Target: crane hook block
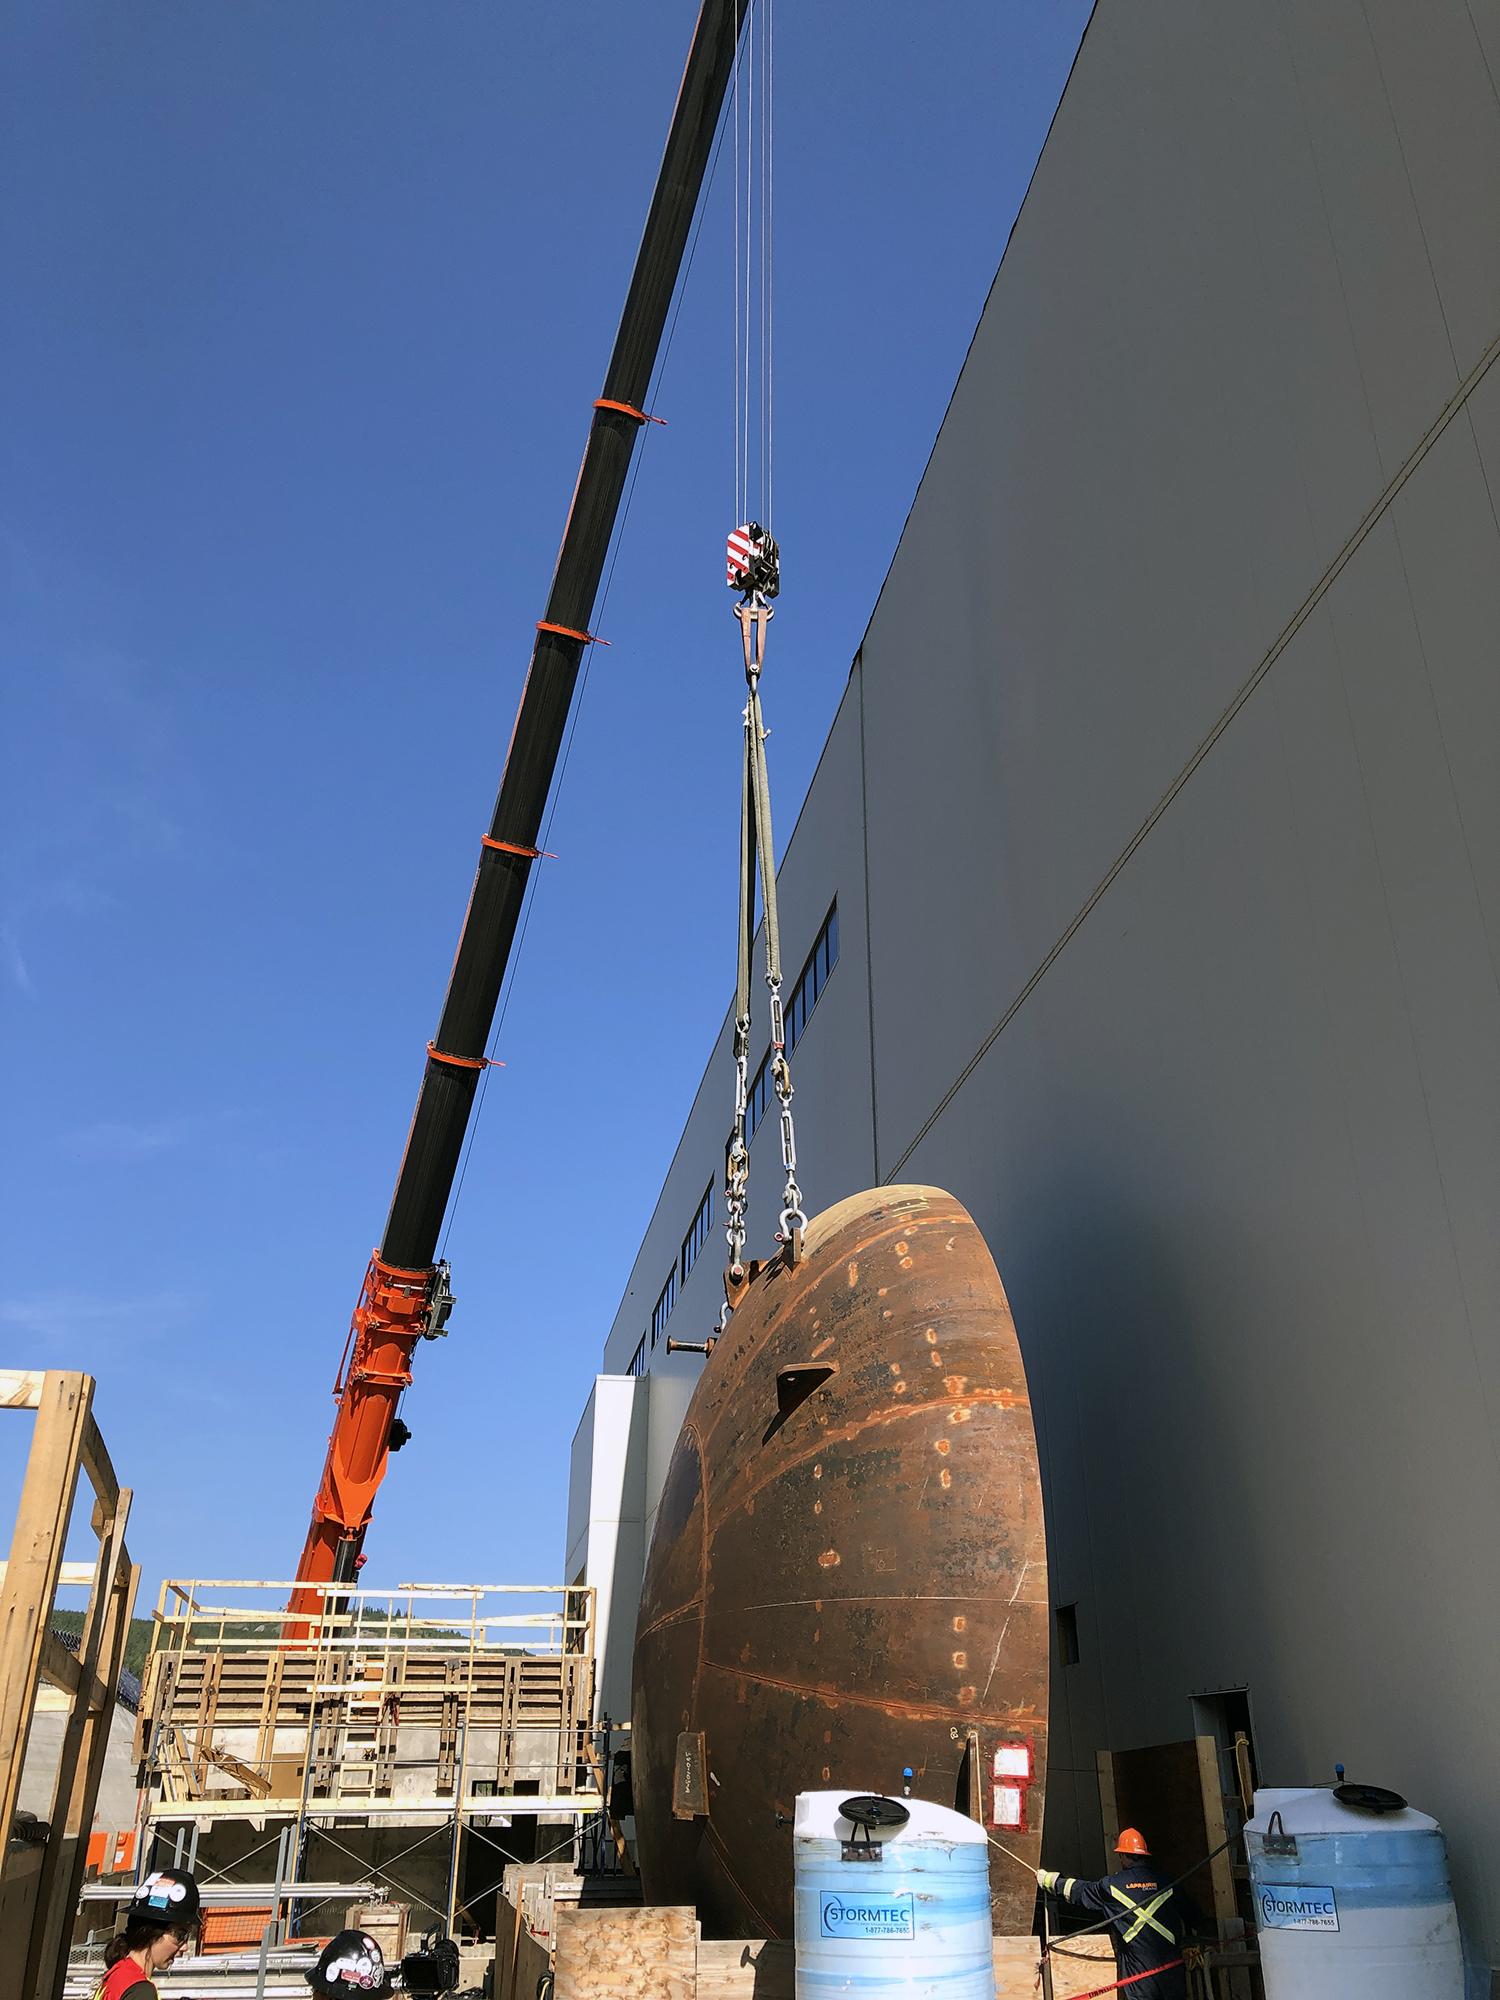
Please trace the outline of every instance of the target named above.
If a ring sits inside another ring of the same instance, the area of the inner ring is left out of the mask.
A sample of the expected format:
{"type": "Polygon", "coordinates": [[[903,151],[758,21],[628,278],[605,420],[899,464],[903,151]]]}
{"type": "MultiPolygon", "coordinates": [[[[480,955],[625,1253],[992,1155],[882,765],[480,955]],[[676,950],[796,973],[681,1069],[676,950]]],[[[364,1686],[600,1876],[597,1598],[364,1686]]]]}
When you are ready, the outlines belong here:
{"type": "Polygon", "coordinates": [[[726,557],[726,581],[730,588],[742,592],[746,599],[770,600],[778,596],[780,584],[779,548],[774,539],[756,522],[737,527],[727,538],[726,557]]]}

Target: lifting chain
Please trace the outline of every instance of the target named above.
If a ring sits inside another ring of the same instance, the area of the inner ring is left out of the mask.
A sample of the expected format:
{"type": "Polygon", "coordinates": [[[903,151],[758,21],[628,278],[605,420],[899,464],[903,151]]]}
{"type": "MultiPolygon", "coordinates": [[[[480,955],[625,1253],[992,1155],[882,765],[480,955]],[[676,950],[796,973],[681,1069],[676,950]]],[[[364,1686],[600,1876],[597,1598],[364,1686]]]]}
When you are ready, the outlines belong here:
{"type": "MultiPolygon", "coordinates": [[[[729,1252],[727,1279],[737,1288],[746,1276],[745,1247],[749,1173],[748,1132],[752,957],[755,925],[755,890],[758,871],[764,912],[766,981],[770,997],[771,1031],[770,1081],[778,1102],[782,1162],[785,1178],[778,1239],[796,1260],[807,1220],[798,1181],[791,1073],[785,1045],[781,958],[770,797],[760,685],[768,625],[773,614],[770,601],[779,591],[779,554],[776,543],[756,524],[739,529],[729,538],[729,581],[745,593],[734,611],[741,628],[747,699],[743,713],[744,745],[742,772],[737,969],[733,1046],[735,1070],[734,1121],[726,1162],[726,1235],[729,1252]]],[[[730,1307],[727,1298],[720,1325],[727,1323],[730,1307]]]]}

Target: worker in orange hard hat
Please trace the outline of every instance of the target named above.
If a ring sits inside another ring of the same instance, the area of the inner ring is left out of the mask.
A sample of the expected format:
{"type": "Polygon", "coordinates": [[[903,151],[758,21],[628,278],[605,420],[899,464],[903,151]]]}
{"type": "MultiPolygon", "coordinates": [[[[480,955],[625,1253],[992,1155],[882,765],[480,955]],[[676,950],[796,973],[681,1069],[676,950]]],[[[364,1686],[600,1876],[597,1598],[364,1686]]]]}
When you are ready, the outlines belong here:
{"type": "Polygon", "coordinates": [[[1043,1869],[1037,1871],[1038,1885],[1045,1893],[1093,1919],[1108,1918],[1119,1980],[1132,1979],[1128,1992],[1132,2000],[1186,2000],[1187,1986],[1183,1958],[1186,1918],[1172,1884],[1163,1880],[1151,1860],[1146,1839],[1133,1827],[1120,1831],[1115,1850],[1123,1864],[1114,1874],[1088,1882],[1043,1869]]]}

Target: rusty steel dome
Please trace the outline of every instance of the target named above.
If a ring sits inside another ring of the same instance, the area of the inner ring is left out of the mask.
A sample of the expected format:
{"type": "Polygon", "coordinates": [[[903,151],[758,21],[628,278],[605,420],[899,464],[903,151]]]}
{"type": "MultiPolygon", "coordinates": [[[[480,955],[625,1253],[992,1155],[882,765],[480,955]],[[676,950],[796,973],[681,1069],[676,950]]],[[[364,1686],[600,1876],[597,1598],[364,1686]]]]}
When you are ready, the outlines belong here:
{"type": "MultiPolygon", "coordinates": [[[[932,1187],[896,1186],[861,1192],[811,1219],[798,1260],[781,1255],[758,1271],[698,1381],[665,1479],[649,1553],[634,1656],[633,1759],[640,1869],[648,1902],[696,1904],[709,1934],[778,1937],[792,1934],[791,1818],[797,1792],[836,1785],[898,1793],[908,1766],[914,1795],[992,1819],[997,1748],[1007,1769],[1024,1763],[1019,1827],[1010,1784],[1006,1844],[1035,1863],[1045,1783],[1049,1630],[1044,1532],[1036,1447],[1022,1359],[1003,1285],[979,1229],[957,1199],[932,1187]]],[[[991,1852],[995,1928],[1029,1929],[1035,1883],[991,1852]]]]}

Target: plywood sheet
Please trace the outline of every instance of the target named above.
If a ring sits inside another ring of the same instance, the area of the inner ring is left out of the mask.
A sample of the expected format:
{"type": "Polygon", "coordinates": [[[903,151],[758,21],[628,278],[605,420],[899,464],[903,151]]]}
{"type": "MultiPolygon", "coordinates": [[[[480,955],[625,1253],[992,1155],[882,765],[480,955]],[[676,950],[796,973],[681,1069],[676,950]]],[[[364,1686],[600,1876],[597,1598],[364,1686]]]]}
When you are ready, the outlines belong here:
{"type": "Polygon", "coordinates": [[[555,2000],[695,2000],[697,1927],[694,1909],[672,1906],[650,1908],[586,1909],[558,1905],[556,1911],[555,2000]]]}
{"type": "Polygon", "coordinates": [[[701,1941],[697,1953],[697,2000],[795,2000],[795,1947],[790,1940],[701,1941]]]}

